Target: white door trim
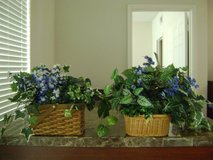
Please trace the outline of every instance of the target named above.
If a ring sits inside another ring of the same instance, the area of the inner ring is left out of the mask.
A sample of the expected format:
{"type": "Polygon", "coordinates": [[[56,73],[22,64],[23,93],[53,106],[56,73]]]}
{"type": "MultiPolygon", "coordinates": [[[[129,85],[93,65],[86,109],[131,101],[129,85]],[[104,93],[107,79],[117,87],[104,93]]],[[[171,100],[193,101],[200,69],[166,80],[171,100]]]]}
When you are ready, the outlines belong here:
{"type": "MultiPolygon", "coordinates": [[[[155,5],[140,4],[132,5],[128,5],[128,16],[127,14],[128,20],[127,19],[128,25],[128,33],[127,38],[128,42],[128,50],[127,48],[128,53],[127,58],[128,56],[128,67],[132,67],[132,12],[137,11],[186,11],[190,13],[191,15],[190,24],[192,25],[188,27],[190,27],[191,33],[189,36],[190,43],[189,50],[189,75],[196,79],[198,83],[200,86],[198,90],[199,94],[201,94],[205,96],[207,96],[207,86],[208,74],[207,76],[208,66],[207,64],[208,60],[207,58],[208,54],[208,46],[207,41],[208,43],[207,36],[208,33],[207,28],[208,30],[207,23],[207,1],[205,0],[201,0],[203,1],[197,1],[197,3],[190,5],[179,4],[174,5],[158,4],[160,5],[153,4],[155,5]]],[[[206,112],[205,110],[204,113],[206,112]]]]}

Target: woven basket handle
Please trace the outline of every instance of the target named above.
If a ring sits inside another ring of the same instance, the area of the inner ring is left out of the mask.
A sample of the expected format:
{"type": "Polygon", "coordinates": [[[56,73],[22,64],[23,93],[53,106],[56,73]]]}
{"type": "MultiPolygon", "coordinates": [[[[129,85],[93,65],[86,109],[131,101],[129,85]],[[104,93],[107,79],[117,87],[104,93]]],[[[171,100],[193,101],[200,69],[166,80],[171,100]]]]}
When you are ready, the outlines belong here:
{"type": "Polygon", "coordinates": [[[52,112],[55,110],[56,106],[54,105],[50,107],[49,107],[46,111],[41,114],[43,115],[38,116],[37,123],[35,125],[31,125],[32,128],[36,127],[36,126],[42,122],[43,120],[44,119],[52,112]]]}

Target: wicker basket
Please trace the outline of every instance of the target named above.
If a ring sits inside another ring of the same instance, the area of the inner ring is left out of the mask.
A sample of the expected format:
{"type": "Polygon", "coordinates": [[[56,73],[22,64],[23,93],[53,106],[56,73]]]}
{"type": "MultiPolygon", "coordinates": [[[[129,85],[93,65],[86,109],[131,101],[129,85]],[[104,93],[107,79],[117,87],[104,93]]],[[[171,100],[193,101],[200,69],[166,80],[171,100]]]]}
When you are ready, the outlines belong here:
{"type": "Polygon", "coordinates": [[[171,120],[170,116],[169,116],[165,114],[159,115],[155,114],[152,118],[145,119],[144,116],[132,117],[125,116],[125,125],[126,133],[131,136],[155,136],[159,137],[163,136],[167,136],[169,131],[169,125],[171,120]]]}
{"type": "Polygon", "coordinates": [[[70,109],[71,105],[69,104],[61,104],[57,105],[43,105],[39,107],[41,113],[42,114],[38,116],[38,120],[36,125],[32,126],[34,135],[38,135],[55,136],[67,136],[74,135],[78,136],[83,134],[84,132],[84,127],[85,123],[84,118],[84,109],[85,107],[81,104],[82,106],[80,110],[72,110],[72,116],[70,117],[65,117],[64,114],[65,109],[70,109]]]}

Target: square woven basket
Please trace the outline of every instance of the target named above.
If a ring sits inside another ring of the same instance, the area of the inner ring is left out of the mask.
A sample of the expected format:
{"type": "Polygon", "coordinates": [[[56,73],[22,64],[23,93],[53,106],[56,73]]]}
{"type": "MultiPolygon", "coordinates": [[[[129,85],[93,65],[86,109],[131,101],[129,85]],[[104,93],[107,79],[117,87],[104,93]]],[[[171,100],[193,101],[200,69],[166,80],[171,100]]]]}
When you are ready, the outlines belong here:
{"type": "Polygon", "coordinates": [[[169,126],[171,119],[169,115],[164,114],[160,115],[156,114],[157,115],[153,115],[151,118],[145,119],[144,116],[140,116],[134,117],[124,116],[125,121],[125,125],[126,133],[131,136],[156,136],[158,137],[167,136],[169,132],[169,126]]]}
{"type": "Polygon", "coordinates": [[[71,104],[60,104],[56,105],[50,104],[52,105],[41,105],[39,108],[41,114],[37,117],[38,121],[37,125],[32,126],[34,135],[51,136],[79,136],[83,134],[85,129],[84,111],[85,107],[81,104],[80,103],[81,106],[79,110],[72,109],[72,116],[70,117],[65,117],[64,113],[65,109],[69,109],[71,108],[71,104]]]}

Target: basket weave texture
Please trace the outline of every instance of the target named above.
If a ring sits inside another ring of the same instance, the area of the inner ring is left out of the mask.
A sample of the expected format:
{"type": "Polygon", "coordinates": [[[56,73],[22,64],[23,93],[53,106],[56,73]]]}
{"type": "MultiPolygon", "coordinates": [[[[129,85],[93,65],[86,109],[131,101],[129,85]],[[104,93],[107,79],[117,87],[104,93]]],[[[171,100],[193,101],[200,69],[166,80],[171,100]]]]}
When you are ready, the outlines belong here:
{"type": "Polygon", "coordinates": [[[56,105],[50,104],[52,105],[43,105],[39,107],[39,109],[41,113],[38,117],[38,123],[34,126],[33,127],[32,126],[34,135],[38,135],[55,136],[67,136],[74,135],[79,136],[83,134],[84,132],[85,121],[84,118],[84,108],[82,104],[80,105],[82,105],[81,109],[77,110],[73,109],[72,112],[72,116],[70,117],[65,117],[64,114],[65,109],[70,109],[71,105],[69,104],[62,104],[56,105]]]}
{"type": "Polygon", "coordinates": [[[125,116],[124,117],[125,121],[125,125],[126,133],[131,136],[156,136],[158,137],[167,136],[169,131],[169,125],[171,120],[170,116],[169,116],[165,114],[160,115],[156,114],[157,115],[153,115],[152,118],[145,119],[144,116],[133,117],[125,116]]]}

